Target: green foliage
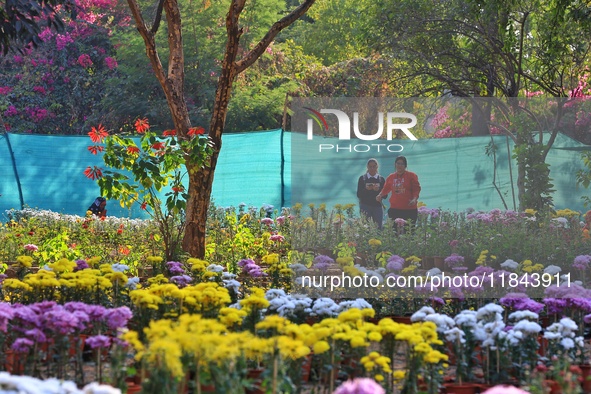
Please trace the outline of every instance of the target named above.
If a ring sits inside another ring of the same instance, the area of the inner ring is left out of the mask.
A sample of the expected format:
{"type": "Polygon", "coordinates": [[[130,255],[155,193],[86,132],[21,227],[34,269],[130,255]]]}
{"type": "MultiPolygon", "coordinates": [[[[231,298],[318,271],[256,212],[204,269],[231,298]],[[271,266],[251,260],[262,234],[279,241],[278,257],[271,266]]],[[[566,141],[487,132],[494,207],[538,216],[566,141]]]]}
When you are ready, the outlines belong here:
{"type": "Polygon", "coordinates": [[[202,166],[212,151],[211,143],[208,137],[197,135],[204,129],[191,129],[192,138],[182,139],[175,136],[164,138],[149,130],[142,134],[139,148],[133,139],[114,135],[106,137],[103,158],[104,162],[109,169],[104,171],[98,181],[102,195],[107,198],[119,200],[122,206],[130,206],[137,203],[150,214],[157,223],[164,243],[167,261],[174,260],[180,252],[180,243],[184,234],[186,202],[189,196],[182,183],[184,175],[182,169],[188,163],[197,167],[202,166]],[[166,201],[162,202],[157,194],[166,188],[171,189],[165,193],[166,201]]]}
{"type": "Polygon", "coordinates": [[[349,0],[334,0],[332,1],[321,1],[316,3],[307,14],[307,17],[297,21],[289,31],[288,36],[303,47],[305,52],[321,60],[323,65],[328,66],[358,58],[368,57],[371,53],[362,33],[371,24],[371,20],[361,17],[365,12],[370,2],[366,0],[359,1],[349,0]],[[316,39],[308,39],[313,36],[316,39]]]}
{"type": "Polygon", "coordinates": [[[554,191],[550,176],[550,165],[545,162],[545,146],[540,144],[523,144],[515,146],[513,158],[517,160],[518,165],[523,167],[525,171],[524,185],[526,193],[520,196],[521,205],[525,208],[530,208],[542,212],[547,212],[553,208],[553,201],[552,194],[554,191]]]}
{"type": "MultiPolygon", "coordinates": [[[[577,171],[577,184],[584,187],[584,188],[588,188],[591,183],[591,151],[586,151],[581,154],[581,159],[585,169],[577,171]]],[[[591,198],[588,196],[583,196],[582,199],[584,202],[585,207],[591,206],[591,198]]]]}

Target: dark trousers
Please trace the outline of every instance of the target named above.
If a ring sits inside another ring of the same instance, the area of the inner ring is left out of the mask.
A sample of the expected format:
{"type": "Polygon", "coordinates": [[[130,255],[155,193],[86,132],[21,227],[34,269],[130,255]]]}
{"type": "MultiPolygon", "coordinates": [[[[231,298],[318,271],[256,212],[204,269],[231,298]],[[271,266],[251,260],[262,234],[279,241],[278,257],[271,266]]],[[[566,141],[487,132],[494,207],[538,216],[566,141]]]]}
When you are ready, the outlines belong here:
{"type": "Polygon", "coordinates": [[[388,217],[393,220],[400,218],[411,222],[414,223],[417,221],[418,215],[418,210],[416,209],[395,209],[392,208],[388,209],[388,217]]]}
{"type": "Polygon", "coordinates": [[[378,228],[382,228],[383,222],[383,211],[382,206],[376,206],[360,203],[360,213],[373,220],[378,226],[378,228]]]}

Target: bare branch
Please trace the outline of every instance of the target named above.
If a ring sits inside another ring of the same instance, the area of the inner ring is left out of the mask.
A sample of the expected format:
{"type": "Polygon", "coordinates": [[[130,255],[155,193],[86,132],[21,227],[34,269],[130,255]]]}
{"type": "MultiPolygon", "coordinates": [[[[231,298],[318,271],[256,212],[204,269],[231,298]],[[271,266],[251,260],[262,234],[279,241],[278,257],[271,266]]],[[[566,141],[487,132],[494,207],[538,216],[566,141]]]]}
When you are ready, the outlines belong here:
{"type": "Polygon", "coordinates": [[[160,23],[161,21],[163,8],[165,0],[159,0],[157,10],[151,30],[152,34],[156,34],[159,28],[160,23]]]}

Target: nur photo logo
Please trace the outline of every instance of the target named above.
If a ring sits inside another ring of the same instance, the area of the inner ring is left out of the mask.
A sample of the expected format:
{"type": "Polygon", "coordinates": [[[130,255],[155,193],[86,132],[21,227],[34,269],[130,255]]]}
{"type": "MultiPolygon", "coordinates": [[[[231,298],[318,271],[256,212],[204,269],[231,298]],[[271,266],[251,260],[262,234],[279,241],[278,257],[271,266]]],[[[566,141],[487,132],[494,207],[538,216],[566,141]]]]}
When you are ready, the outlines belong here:
{"type": "MultiPolygon", "coordinates": [[[[409,129],[413,127],[417,124],[417,119],[415,115],[404,112],[387,112],[384,117],[384,112],[377,112],[377,131],[367,132],[360,130],[359,112],[352,112],[353,121],[346,112],[336,109],[321,109],[318,111],[309,107],[303,107],[308,117],[306,122],[307,134],[307,140],[313,140],[314,134],[314,125],[316,125],[324,135],[329,134],[329,125],[324,114],[336,116],[338,124],[338,136],[339,140],[347,141],[352,139],[352,137],[363,141],[375,141],[383,138],[384,130],[384,123],[386,132],[386,141],[392,141],[395,130],[400,130],[411,140],[416,141],[417,139],[409,129]]],[[[374,143],[372,144],[351,144],[347,145],[333,144],[319,144],[319,152],[328,151],[368,152],[374,150],[378,152],[388,150],[386,151],[395,153],[400,152],[404,149],[401,144],[395,144],[374,143]]]]}

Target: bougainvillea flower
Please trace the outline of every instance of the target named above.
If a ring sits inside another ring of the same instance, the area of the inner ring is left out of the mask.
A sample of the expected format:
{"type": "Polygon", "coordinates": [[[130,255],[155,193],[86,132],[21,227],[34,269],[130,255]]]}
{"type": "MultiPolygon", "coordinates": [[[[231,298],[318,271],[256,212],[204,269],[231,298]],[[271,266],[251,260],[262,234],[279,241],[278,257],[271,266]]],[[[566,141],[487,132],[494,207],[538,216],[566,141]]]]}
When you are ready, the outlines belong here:
{"type": "Polygon", "coordinates": [[[146,202],[142,202],[141,206],[139,207],[143,210],[146,210],[147,208],[147,204],[146,202]]]}
{"type": "Polygon", "coordinates": [[[87,150],[88,149],[93,155],[99,154],[97,153],[104,151],[104,147],[100,145],[91,145],[93,146],[88,146],[87,150]]]}
{"type": "Polygon", "coordinates": [[[200,135],[204,134],[205,130],[203,127],[192,127],[194,128],[190,128],[188,132],[188,135],[192,136],[196,135],[200,135]]]}
{"type": "Polygon", "coordinates": [[[135,128],[138,133],[142,134],[149,130],[150,126],[147,118],[142,118],[144,119],[140,119],[136,120],[135,124],[135,128]]]}
{"type": "Polygon", "coordinates": [[[105,138],[109,135],[104,126],[100,125],[96,128],[92,127],[90,132],[88,134],[91,139],[92,143],[100,143],[105,138]]]}
{"type": "Polygon", "coordinates": [[[98,166],[90,167],[90,166],[84,171],[84,175],[88,178],[92,180],[99,179],[103,176],[102,171],[98,166]]]}
{"type": "Polygon", "coordinates": [[[184,187],[182,185],[180,186],[176,186],[172,187],[172,189],[175,193],[179,193],[184,191],[184,187]]]}

